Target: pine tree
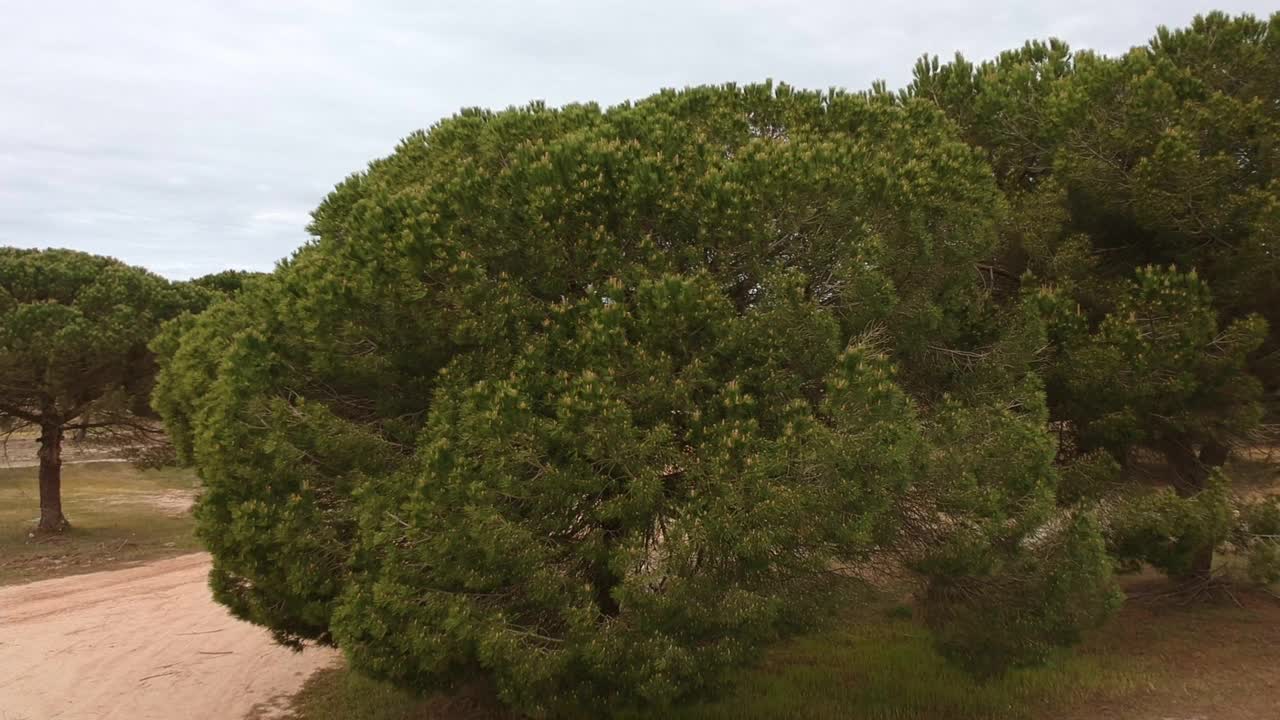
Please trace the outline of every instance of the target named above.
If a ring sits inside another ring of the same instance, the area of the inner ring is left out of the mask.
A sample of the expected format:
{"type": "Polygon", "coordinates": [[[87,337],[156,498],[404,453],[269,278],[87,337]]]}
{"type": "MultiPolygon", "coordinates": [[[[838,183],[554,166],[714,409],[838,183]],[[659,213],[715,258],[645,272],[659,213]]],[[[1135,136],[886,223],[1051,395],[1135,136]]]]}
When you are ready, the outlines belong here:
{"type": "Polygon", "coordinates": [[[509,703],[534,714],[669,705],[709,689],[769,642],[823,616],[859,570],[895,557],[939,583],[990,586],[1014,569],[1042,595],[1079,604],[1072,613],[1025,614],[1024,634],[1007,636],[999,657],[978,651],[981,669],[1029,662],[1104,616],[1112,601],[1096,528],[1083,519],[1064,534],[1050,527],[1056,477],[1038,380],[1030,372],[1039,318],[998,308],[975,266],[994,252],[1005,204],[987,166],[929,103],[869,94],[800,92],[785,85],[695,87],[604,110],[592,105],[466,111],[406,139],[395,153],[342,183],[314,212],[313,241],[273,275],[196,319],[170,342],[156,404],[207,484],[197,512],[200,533],[215,556],[213,583],[217,599],[287,642],[313,639],[342,646],[355,668],[414,688],[441,688],[463,677],[486,676],[509,703]],[[1044,578],[1069,562],[1027,563],[1034,536],[1065,549],[1082,592],[1044,578]],[[909,541],[908,529],[938,540],[928,547],[909,541]]]}
{"type": "Polygon", "coordinates": [[[62,532],[70,526],[61,506],[62,441],[67,432],[121,433],[135,437],[158,434],[147,405],[156,366],[147,345],[163,321],[185,310],[196,309],[209,299],[201,290],[176,288],[162,278],[112,259],[68,250],[29,250],[0,247],[0,417],[13,430],[30,427],[39,429],[39,531],[62,532]]]}

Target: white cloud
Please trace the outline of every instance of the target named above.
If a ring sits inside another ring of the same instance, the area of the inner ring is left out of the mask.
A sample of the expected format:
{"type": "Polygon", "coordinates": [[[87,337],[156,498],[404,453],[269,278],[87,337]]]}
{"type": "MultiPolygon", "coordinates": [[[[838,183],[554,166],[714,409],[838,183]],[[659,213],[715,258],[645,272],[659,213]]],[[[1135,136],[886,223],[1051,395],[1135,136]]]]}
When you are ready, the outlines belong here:
{"type": "Polygon", "coordinates": [[[252,214],[251,219],[252,224],[280,224],[301,227],[307,225],[310,221],[309,211],[303,210],[271,209],[269,210],[261,210],[252,214]]]}

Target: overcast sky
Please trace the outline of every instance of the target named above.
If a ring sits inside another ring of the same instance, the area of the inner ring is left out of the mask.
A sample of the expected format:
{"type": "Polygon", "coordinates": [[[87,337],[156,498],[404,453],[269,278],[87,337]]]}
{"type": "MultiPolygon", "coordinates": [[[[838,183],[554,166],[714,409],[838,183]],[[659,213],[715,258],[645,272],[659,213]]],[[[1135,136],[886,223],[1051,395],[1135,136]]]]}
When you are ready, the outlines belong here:
{"type": "MultiPolygon", "coordinates": [[[[1059,37],[1073,45],[1115,54],[1149,39],[1158,24],[1182,25],[1211,6],[1180,0],[898,2],[644,0],[404,1],[306,0],[0,0],[0,245],[69,247],[114,256],[177,279],[229,268],[267,270],[306,240],[307,215],[336,182],[393,149],[399,138],[467,106],[504,107],[539,98],[553,104],[589,100],[610,104],[650,94],[661,87],[773,78],[803,87],[863,89],[878,78],[897,88],[907,81],[914,59],[924,53],[985,58],[1030,38],[1059,37]]],[[[1273,2],[1218,2],[1219,9],[1267,15],[1273,2]]]]}

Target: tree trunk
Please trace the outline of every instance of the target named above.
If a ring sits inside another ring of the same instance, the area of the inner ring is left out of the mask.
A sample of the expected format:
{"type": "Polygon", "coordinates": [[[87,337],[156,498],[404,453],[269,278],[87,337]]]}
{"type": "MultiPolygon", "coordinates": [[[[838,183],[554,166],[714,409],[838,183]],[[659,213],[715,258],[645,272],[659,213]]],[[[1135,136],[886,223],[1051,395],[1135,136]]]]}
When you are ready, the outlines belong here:
{"type": "Polygon", "coordinates": [[[46,532],[62,532],[71,526],[62,512],[61,495],[61,450],[63,431],[60,425],[43,425],[39,440],[40,448],[38,452],[39,468],[40,517],[37,529],[46,532]]]}
{"type": "MultiPolygon", "coordinates": [[[[1167,442],[1164,447],[1164,453],[1174,473],[1174,487],[1180,497],[1191,497],[1205,489],[1212,471],[1226,462],[1229,452],[1226,446],[1212,441],[1205,443],[1197,454],[1191,442],[1180,439],[1167,442]]],[[[1214,554],[1214,547],[1209,545],[1197,550],[1192,558],[1185,580],[1192,582],[1207,580],[1211,577],[1214,554]]]]}
{"type": "Polygon", "coordinates": [[[1204,443],[1200,450],[1199,457],[1201,466],[1205,468],[1207,472],[1213,469],[1219,468],[1225,464],[1229,455],[1229,447],[1213,441],[1204,443]]]}
{"type": "Polygon", "coordinates": [[[610,566],[608,560],[609,551],[614,547],[622,532],[620,525],[615,521],[604,521],[603,526],[604,544],[599,553],[599,557],[595,558],[589,567],[590,579],[593,587],[596,604],[603,616],[610,618],[616,617],[620,612],[620,606],[617,600],[613,597],[612,592],[621,582],[622,578],[617,575],[610,566]]]}
{"type": "Polygon", "coordinates": [[[1185,498],[1196,495],[1206,487],[1209,474],[1208,469],[1201,463],[1200,458],[1190,442],[1177,439],[1165,442],[1163,450],[1174,476],[1173,481],[1174,488],[1179,496],[1185,498]]]}
{"type": "Polygon", "coordinates": [[[1192,584],[1209,580],[1212,576],[1212,572],[1215,549],[1213,545],[1205,545],[1194,552],[1186,574],[1182,579],[1192,584]]]}

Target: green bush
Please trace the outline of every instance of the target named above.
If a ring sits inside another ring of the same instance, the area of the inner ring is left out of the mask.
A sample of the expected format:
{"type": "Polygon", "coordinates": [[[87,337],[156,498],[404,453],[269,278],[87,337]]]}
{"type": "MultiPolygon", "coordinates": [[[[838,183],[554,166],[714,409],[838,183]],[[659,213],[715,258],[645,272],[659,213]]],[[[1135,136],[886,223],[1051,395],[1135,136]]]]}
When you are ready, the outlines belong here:
{"type": "MultiPolygon", "coordinates": [[[[985,164],[928,103],[760,85],[664,92],[632,105],[468,111],[405,140],[396,153],[341,184],[314,213],[315,240],[277,270],[163,340],[165,369],[154,401],[207,486],[197,511],[201,536],[214,554],[214,595],[238,615],[271,628],[280,640],[336,642],[360,671],[418,689],[446,688],[462,678],[484,676],[512,706],[534,714],[664,707],[711,689],[765,645],[820,616],[856,573],[880,562],[903,562],[940,582],[984,582],[994,576],[988,555],[1011,567],[1051,528],[1056,478],[1041,386],[1031,368],[1044,334],[1035,313],[1003,311],[972,267],[994,248],[1005,205],[985,164]]],[[[1092,593],[1073,617],[1052,610],[1051,630],[1027,639],[1037,646],[1071,640],[1064,625],[1106,613],[1105,593],[1092,593]]],[[[1108,584],[1107,565],[1084,552],[1068,553],[1090,587],[1108,584]]],[[[1067,590],[1040,577],[1042,595],[1067,590]]],[[[1032,562],[1027,574],[1061,569],[1032,562]]]]}
{"type": "Polygon", "coordinates": [[[1190,497],[1181,497],[1168,488],[1128,499],[1116,508],[1108,524],[1108,542],[1111,553],[1126,570],[1137,570],[1141,563],[1147,563],[1173,576],[1188,577],[1197,571],[1196,560],[1228,540],[1234,524],[1228,481],[1219,472],[1211,481],[1208,489],[1190,497]]]}
{"type": "Polygon", "coordinates": [[[1247,574],[1253,582],[1264,585],[1280,582],[1280,496],[1271,496],[1244,503],[1240,512],[1240,520],[1232,540],[1233,544],[1247,556],[1247,574]]]}

